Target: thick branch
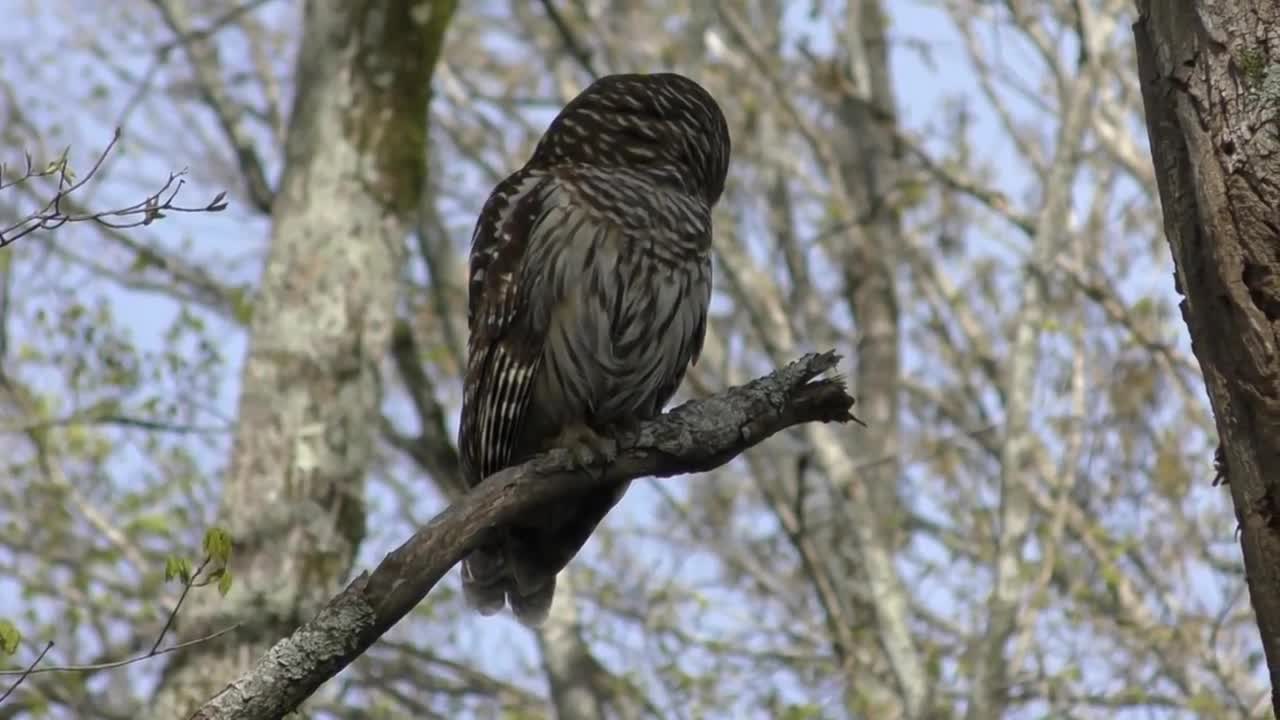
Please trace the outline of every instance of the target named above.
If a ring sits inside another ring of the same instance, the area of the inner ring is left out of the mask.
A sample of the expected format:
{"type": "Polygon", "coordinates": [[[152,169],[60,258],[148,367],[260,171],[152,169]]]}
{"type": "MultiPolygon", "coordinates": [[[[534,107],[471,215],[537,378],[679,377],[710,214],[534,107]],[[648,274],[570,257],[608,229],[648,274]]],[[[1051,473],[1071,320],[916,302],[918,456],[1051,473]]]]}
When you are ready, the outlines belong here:
{"type": "Polygon", "coordinates": [[[835,367],[840,357],[830,352],[807,355],[774,373],[705,400],[692,401],[643,425],[634,433],[619,439],[619,453],[613,463],[592,465],[593,472],[576,471],[566,451],[554,451],[514,468],[495,474],[443,512],[387,557],[371,572],[362,573],[320,611],[317,616],[271,648],[250,672],[233,682],[193,716],[201,720],[277,718],[290,711],[361,654],[410,611],[493,527],[505,524],[538,505],[598,485],[649,476],[666,477],[714,469],[777,432],[802,423],[856,421],[850,411],[854,402],[840,377],[819,377],[835,367]]]}

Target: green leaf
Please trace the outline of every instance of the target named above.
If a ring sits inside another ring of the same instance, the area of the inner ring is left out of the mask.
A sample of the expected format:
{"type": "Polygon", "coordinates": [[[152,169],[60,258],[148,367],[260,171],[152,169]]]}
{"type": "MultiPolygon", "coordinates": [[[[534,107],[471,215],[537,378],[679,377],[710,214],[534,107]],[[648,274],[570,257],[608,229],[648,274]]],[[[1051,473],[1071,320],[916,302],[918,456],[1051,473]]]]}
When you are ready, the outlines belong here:
{"type": "Polygon", "coordinates": [[[164,534],[169,532],[171,527],[170,518],[164,514],[158,513],[152,513],[137,517],[128,525],[129,529],[133,531],[150,534],[164,534]]]}
{"type": "Polygon", "coordinates": [[[237,321],[246,326],[251,322],[254,310],[253,296],[247,287],[237,287],[230,290],[230,298],[232,306],[232,312],[233,316],[237,321]]]}
{"type": "Polygon", "coordinates": [[[0,619],[0,651],[2,651],[7,655],[12,655],[16,653],[22,637],[20,632],[12,622],[6,619],[0,619]]]}
{"type": "Polygon", "coordinates": [[[184,585],[190,583],[192,571],[190,562],[185,558],[172,555],[166,559],[165,574],[165,580],[168,581],[175,579],[180,579],[184,585]]]}
{"type": "Polygon", "coordinates": [[[37,361],[43,359],[44,355],[36,346],[27,344],[19,345],[18,352],[18,359],[24,361],[37,361]]]}
{"type": "Polygon", "coordinates": [[[1221,703],[1211,694],[1205,691],[1201,691],[1192,696],[1188,701],[1187,708],[1196,712],[1197,716],[1203,717],[1220,716],[1224,709],[1221,703]]]}
{"type": "Polygon", "coordinates": [[[161,264],[159,260],[153,253],[144,251],[136,253],[127,271],[132,274],[138,274],[152,267],[159,267],[161,264]]]}
{"type": "Polygon", "coordinates": [[[207,529],[203,542],[203,549],[205,553],[216,565],[225,566],[229,559],[232,551],[232,538],[226,530],[216,526],[207,529]]]}
{"type": "Polygon", "coordinates": [[[788,705],[784,711],[780,716],[783,720],[815,720],[822,717],[822,712],[819,706],[811,704],[805,704],[801,705],[788,705]]]}
{"type": "Polygon", "coordinates": [[[217,588],[220,595],[225,597],[231,588],[232,584],[232,574],[229,572],[224,570],[217,583],[217,588]]]}

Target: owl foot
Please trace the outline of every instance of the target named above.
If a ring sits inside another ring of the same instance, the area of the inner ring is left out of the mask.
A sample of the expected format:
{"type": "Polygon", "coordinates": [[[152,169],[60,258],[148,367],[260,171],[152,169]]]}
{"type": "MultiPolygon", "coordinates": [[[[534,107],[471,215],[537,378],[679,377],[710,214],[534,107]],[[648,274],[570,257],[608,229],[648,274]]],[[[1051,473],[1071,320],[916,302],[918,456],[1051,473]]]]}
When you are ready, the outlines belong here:
{"type": "Polygon", "coordinates": [[[584,469],[595,463],[607,464],[616,459],[618,452],[617,442],[614,438],[600,434],[585,424],[574,424],[564,429],[557,438],[554,445],[568,450],[575,465],[584,469]]]}

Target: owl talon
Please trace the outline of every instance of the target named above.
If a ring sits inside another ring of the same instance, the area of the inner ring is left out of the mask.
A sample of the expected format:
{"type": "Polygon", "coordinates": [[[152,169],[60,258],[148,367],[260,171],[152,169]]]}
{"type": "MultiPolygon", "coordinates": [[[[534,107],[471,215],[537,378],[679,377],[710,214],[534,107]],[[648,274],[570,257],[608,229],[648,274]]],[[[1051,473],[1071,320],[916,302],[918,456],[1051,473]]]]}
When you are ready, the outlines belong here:
{"type": "Polygon", "coordinates": [[[590,427],[583,425],[574,425],[564,430],[557,439],[555,446],[565,448],[569,453],[574,465],[581,469],[585,469],[595,464],[609,464],[616,459],[618,452],[617,441],[612,437],[600,434],[590,427]]]}

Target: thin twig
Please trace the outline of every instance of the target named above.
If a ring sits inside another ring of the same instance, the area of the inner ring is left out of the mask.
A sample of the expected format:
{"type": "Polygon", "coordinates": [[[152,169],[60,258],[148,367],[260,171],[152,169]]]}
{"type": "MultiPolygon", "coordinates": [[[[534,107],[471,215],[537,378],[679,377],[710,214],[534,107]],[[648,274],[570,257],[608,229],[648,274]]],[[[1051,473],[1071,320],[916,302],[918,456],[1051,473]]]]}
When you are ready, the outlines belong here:
{"type": "Polygon", "coordinates": [[[184,585],[183,589],[173,609],[169,614],[161,631],[154,643],[148,655],[154,655],[170,629],[184,601],[197,579],[212,560],[211,555],[206,557],[184,585]]]}
{"type": "Polygon", "coordinates": [[[36,672],[36,667],[54,646],[53,641],[49,641],[45,647],[27,668],[21,672],[17,679],[0,697],[0,704],[9,697],[28,677],[36,672]]]}
{"type": "Polygon", "coordinates": [[[149,653],[120,660],[92,664],[51,666],[26,670],[0,670],[0,676],[7,676],[26,673],[30,675],[59,672],[76,673],[95,672],[123,667],[166,654],[177,652],[202,643],[209,642],[240,628],[243,623],[237,623],[204,636],[181,642],[149,653]]]}
{"type": "Polygon", "coordinates": [[[111,426],[144,430],[155,432],[188,435],[198,434],[209,435],[227,433],[231,430],[226,427],[172,423],[136,417],[118,413],[100,413],[93,407],[61,417],[29,421],[19,421],[12,424],[0,424],[0,433],[26,433],[34,431],[77,426],[111,426]]]}
{"type": "Polygon", "coordinates": [[[592,79],[598,79],[599,75],[593,65],[590,54],[579,41],[577,36],[554,5],[553,0],[541,0],[541,5],[558,32],[569,54],[592,79]]]}
{"type": "Polygon", "coordinates": [[[5,167],[0,164],[0,191],[42,177],[56,177],[58,191],[39,209],[31,212],[11,224],[0,229],[0,249],[37,230],[53,230],[69,223],[90,221],[113,229],[123,229],[147,225],[164,217],[166,212],[198,213],[203,212],[218,212],[226,209],[225,192],[218,193],[213,200],[203,206],[180,206],[174,203],[184,184],[185,169],[171,174],[161,188],[137,203],[125,207],[104,211],[68,212],[63,207],[64,201],[91,181],[98,173],[122,136],[118,127],[105,149],[100,153],[87,173],[77,180],[69,167],[65,151],[59,160],[50,164],[45,170],[36,170],[29,154],[25,156],[25,170],[13,181],[4,184],[5,167]],[[122,223],[113,218],[130,218],[122,223]]]}
{"type": "Polygon", "coordinates": [[[186,598],[193,587],[209,585],[217,576],[211,576],[201,581],[201,576],[214,559],[212,555],[207,555],[186,581],[179,597],[166,619],[165,623],[149,651],[144,654],[120,660],[93,664],[52,666],[38,669],[35,666],[54,644],[50,641],[44,653],[28,668],[20,670],[0,670],[0,676],[20,675],[18,681],[0,699],[0,703],[29,675],[40,673],[61,672],[90,672],[123,667],[129,665],[215,639],[240,627],[239,623],[202,637],[180,643],[164,649],[160,647],[175,621],[186,598]]]}

